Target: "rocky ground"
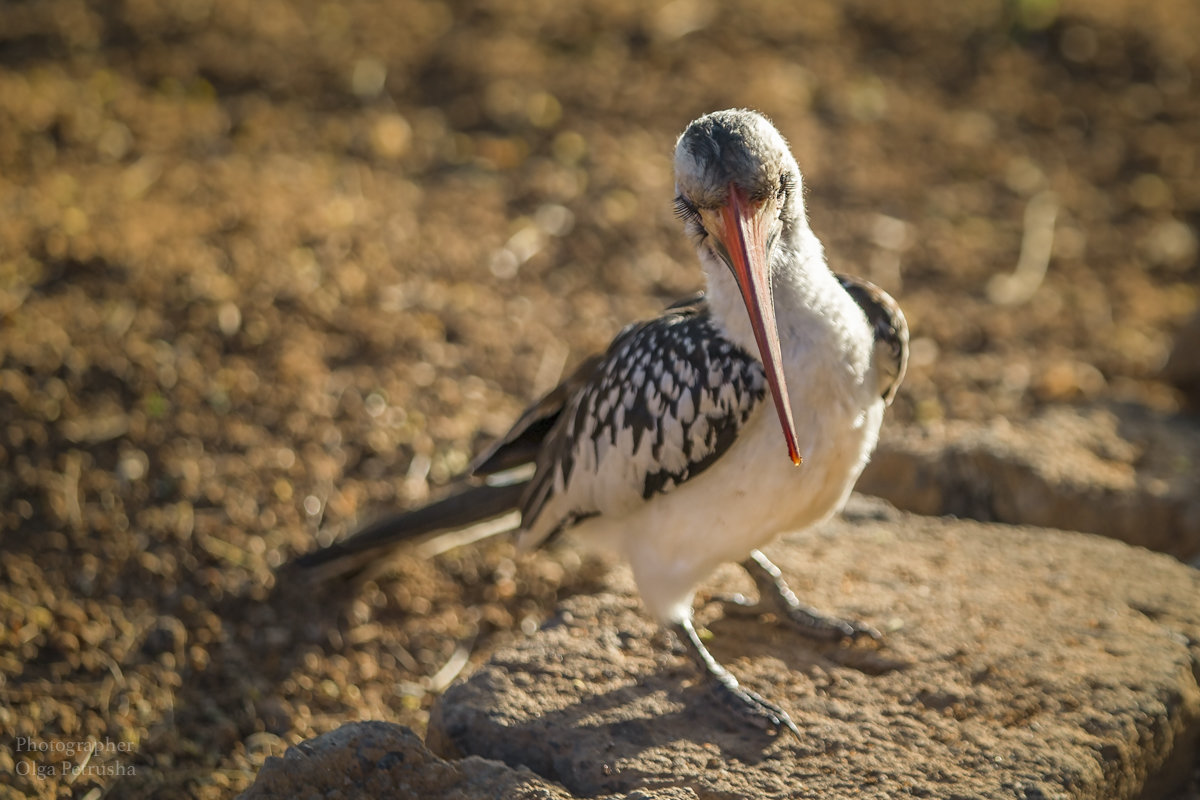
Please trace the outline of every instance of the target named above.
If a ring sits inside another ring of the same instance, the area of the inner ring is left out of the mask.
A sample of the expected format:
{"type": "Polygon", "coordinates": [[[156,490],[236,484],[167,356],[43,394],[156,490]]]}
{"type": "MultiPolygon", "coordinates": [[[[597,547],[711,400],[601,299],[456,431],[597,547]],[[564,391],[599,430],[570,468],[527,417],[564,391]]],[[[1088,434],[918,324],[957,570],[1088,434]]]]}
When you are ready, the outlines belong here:
{"type": "Polygon", "coordinates": [[[744,104],[768,112],[790,139],[806,176],[809,213],[835,267],[871,278],[900,298],[915,336],[909,377],[890,418],[895,445],[949,500],[920,508],[1020,522],[991,480],[994,458],[945,460],[922,441],[1009,443],[1007,424],[1056,458],[1053,469],[1004,472],[1071,481],[1085,503],[1123,491],[1166,500],[1180,527],[1145,543],[1189,559],[1197,469],[1183,393],[1160,376],[1175,337],[1198,307],[1200,7],[1189,0],[866,3],[743,4],[735,10],[707,0],[534,4],[283,0],[39,0],[0,4],[0,728],[0,784],[36,797],[226,797],[248,786],[267,757],[350,720],[387,720],[424,732],[434,698],[497,649],[528,637],[563,599],[607,587],[606,564],[567,547],[522,557],[500,541],[423,558],[409,553],[363,585],[310,588],[282,568],[290,558],[378,511],[426,499],[530,399],[626,323],[697,287],[698,275],[671,212],[670,145],[689,119],[711,109],[744,104]],[[971,477],[971,502],[934,479],[971,477]],[[104,743],[89,759],[76,744],[104,743]]]}
{"type": "Polygon", "coordinates": [[[1172,796],[1188,783],[1200,742],[1200,692],[1193,669],[1200,661],[1200,574],[1163,555],[1137,551],[1108,539],[1023,527],[904,515],[880,503],[855,500],[843,520],[789,537],[769,548],[771,556],[815,605],[871,621],[887,632],[880,644],[836,645],[807,642],[770,616],[747,624],[707,598],[732,591],[750,591],[749,581],[735,566],[722,570],[704,586],[698,618],[712,631],[711,648],[755,690],[787,706],[801,731],[801,738],[760,736],[719,713],[688,663],[657,639],[624,581],[614,580],[616,593],[572,598],[538,636],[502,649],[469,679],[448,689],[435,707],[426,743],[442,755],[474,754],[528,767],[584,798],[683,787],[696,797],[823,798],[1084,798],[1098,800],[1172,796]]]}

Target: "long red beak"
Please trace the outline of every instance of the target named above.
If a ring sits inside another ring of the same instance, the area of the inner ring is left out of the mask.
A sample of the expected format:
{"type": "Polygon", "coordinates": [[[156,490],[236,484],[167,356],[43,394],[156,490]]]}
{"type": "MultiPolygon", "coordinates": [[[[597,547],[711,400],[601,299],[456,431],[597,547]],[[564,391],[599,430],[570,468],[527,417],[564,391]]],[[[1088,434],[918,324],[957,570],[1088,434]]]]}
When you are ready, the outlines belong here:
{"type": "Polygon", "coordinates": [[[717,242],[723,247],[746,306],[767,379],[784,433],[790,457],[794,464],[800,465],[802,461],[782,366],[781,351],[768,266],[767,245],[773,214],[766,213],[771,201],[753,202],[737,186],[731,185],[728,201],[710,221],[710,232],[716,235],[717,242]]]}

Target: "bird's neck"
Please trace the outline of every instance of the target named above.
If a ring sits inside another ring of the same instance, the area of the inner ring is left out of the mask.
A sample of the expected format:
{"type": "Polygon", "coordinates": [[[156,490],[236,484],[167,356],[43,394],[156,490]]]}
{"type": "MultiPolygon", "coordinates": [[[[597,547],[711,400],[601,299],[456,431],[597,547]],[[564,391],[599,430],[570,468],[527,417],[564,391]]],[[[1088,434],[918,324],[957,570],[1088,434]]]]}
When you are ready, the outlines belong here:
{"type": "MultiPolygon", "coordinates": [[[[842,291],[835,277],[826,264],[822,245],[807,225],[798,225],[786,232],[774,250],[771,267],[773,300],[781,340],[811,336],[819,326],[830,318],[830,312],[840,305],[842,291]]],[[[738,287],[727,265],[712,254],[706,246],[699,249],[707,281],[707,293],[709,306],[731,340],[750,353],[758,352],[748,313],[738,287]]]]}

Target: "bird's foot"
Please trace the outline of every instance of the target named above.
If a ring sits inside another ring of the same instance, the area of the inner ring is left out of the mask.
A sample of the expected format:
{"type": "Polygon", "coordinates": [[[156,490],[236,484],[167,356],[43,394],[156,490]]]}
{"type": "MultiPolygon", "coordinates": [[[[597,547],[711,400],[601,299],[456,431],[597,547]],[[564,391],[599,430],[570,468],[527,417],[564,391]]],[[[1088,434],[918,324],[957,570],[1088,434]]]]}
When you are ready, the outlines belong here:
{"type": "Polygon", "coordinates": [[[740,719],[763,730],[779,732],[786,728],[799,742],[800,732],[788,714],[781,708],[752,691],[741,686],[735,677],[711,655],[702,642],[690,618],[675,622],[671,627],[703,673],[717,699],[740,719]]]}
{"type": "Polygon", "coordinates": [[[751,617],[772,614],[781,619],[804,636],[818,640],[835,641],[843,640],[856,641],[867,639],[878,641],[883,635],[870,625],[856,620],[845,619],[824,614],[812,608],[796,603],[791,603],[784,597],[776,595],[772,601],[752,600],[741,594],[733,594],[713,598],[722,604],[728,616],[751,617]]]}
{"type": "Polygon", "coordinates": [[[771,612],[790,625],[800,633],[811,638],[832,641],[848,640],[855,641],[866,639],[877,641],[882,640],[882,634],[870,625],[825,614],[802,604],[784,580],[781,571],[759,551],[755,550],[741,565],[753,579],[759,591],[759,600],[752,605],[747,602],[744,608],[748,613],[771,612]]]}
{"type": "Polygon", "coordinates": [[[877,641],[882,640],[882,635],[877,629],[863,622],[827,615],[797,603],[798,604],[782,604],[782,608],[777,610],[788,623],[803,635],[816,639],[835,641],[843,640],[858,641],[866,639],[877,641]]]}
{"type": "Polygon", "coordinates": [[[793,735],[797,741],[801,741],[800,731],[785,710],[755,692],[742,686],[730,673],[710,673],[712,690],[717,699],[730,711],[741,720],[757,728],[773,733],[781,732],[785,729],[793,735]]]}

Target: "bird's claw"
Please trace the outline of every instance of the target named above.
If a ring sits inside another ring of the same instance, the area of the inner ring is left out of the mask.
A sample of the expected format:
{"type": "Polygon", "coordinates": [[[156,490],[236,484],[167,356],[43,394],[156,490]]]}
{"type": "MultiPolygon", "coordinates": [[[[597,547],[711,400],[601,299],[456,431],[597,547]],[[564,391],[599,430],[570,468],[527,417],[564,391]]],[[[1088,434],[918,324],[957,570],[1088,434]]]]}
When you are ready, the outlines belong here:
{"type": "Polygon", "coordinates": [[[883,639],[883,634],[877,629],[865,623],[854,620],[843,620],[851,629],[848,636],[851,641],[869,640],[880,643],[883,639]]]}
{"type": "Polygon", "coordinates": [[[847,620],[824,614],[800,603],[795,594],[787,585],[780,570],[760,551],[754,550],[741,565],[754,581],[759,593],[759,601],[752,606],[743,598],[743,606],[749,612],[753,609],[774,612],[778,618],[788,623],[800,633],[811,638],[829,641],[858,641],[864,639],[878,641],[882,639],[882,634],[874,628],[862,622],[847,620]]]}
{"type": "Polygon", "coordinates": [[[864,640],[879,641],[884,637],[877,629],[863,622],[831,616],[801,605],[791,605],[780,597],[776,603],[765,603],[762,599],[752,600],[741,594],[719,596],[714,598],[723,605],[728,616],[751,617],[769,613],[775,613],[803,635],[819,640],[856,642],[864,640]]]}
{"type": "Polygon", "coordinates": [[[785,729],[793,735],[797,741],[801,740],[800,731],[785,710],[777,705],[767,700],[757,693],[742,686],[730,674],[720,677],[714,676],[713,691],[722,703],[742,720],[762,730],[777,733],[785,729]]]}
{"type": "Polygon", "coordinates": [[[784,618],[801,633],[812,638],[833,641],[846,640],[854,642],[865,640],[880,641],[883,637],[879,631],[866,623],[830,616],[802,606],[796,606],[785,609],[784,618]]]}

